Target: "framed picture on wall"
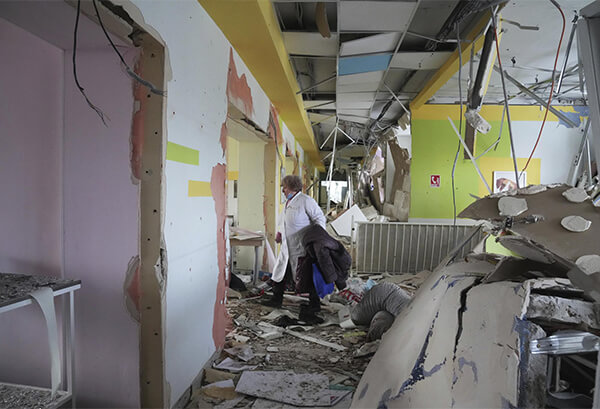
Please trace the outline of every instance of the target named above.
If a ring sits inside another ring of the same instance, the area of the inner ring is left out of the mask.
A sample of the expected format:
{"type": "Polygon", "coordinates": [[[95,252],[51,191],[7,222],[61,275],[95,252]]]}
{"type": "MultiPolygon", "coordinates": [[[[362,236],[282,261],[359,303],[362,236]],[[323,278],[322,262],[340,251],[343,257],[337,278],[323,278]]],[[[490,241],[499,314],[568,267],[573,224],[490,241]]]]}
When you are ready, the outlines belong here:
{"type": "MultiPolygon", "coordinates": [[[[516,180],[514,170],[510,171],[493,171],[493,193],[497,193],[515,189],[517,188],[516,180]]],[[[527,172],[521,172],[519,178],[519,186],[523,187],[527,186],[527,172]]]]}

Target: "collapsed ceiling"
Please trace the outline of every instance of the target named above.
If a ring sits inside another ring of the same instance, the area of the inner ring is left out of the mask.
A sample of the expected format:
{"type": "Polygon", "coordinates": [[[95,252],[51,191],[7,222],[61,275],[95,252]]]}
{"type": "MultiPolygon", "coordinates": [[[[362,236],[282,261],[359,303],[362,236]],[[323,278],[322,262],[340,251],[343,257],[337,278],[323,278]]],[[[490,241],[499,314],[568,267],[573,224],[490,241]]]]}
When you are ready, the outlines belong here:
{"type": "MultiPolygon", "coordinates": [[[[510,76],[543,99],[547,99],[552,83],[552,70],[562,26],[561,16],[551,1],[446,0],[331,1],[318,2],[277,0],[273,2],[285,44],[321,154],[327,165],[335,140],[336,150],[344,149],[337,158],[344,164],[354,163],[368,151],[365,147],[371,145],[392,126],[405,125],[411,109],[426,102],[441,103],[466,102],[473,75],[479,64],[481,47],[474,43],[482,39],[491,23],[492,10],[501,9],[502,15],[498,16],[500,53],[504,68],[510,76]],[[448,62],[459,54],[459,43],[464,47],[474,44],[468,58],[462,58],[462,71],[460,75],[448,67],[448,62]],[[431,85],[432,78],[438,78],[443,70],[449,79],[431,85]],[[337,124],[337,138],[331,137],[337,124]]],[[[565,73],[561,91],[555,94],[554,103],[582,104],[584,98],[575,46],[568,46],[573,16],[590,0],[575,0],[562,5],[566,21],[557,75],[564,62],[565,73]]],[[[503,103],[503,91],[499,74],[492,73],[485,103],[503,103]]],[[[507,94],[511,104],[538,104],[535,99],[507,80],[507,94]]]]}

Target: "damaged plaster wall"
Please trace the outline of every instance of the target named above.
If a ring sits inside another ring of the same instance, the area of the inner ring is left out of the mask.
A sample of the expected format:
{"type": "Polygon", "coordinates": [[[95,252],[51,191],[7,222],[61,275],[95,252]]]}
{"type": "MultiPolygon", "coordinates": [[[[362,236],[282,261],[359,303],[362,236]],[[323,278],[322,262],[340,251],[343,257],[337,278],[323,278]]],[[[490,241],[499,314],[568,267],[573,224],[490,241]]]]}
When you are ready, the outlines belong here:
{"type": "MultiPolygon", "coordinates": [[[[0,17],[0,51],[3,61],[0,67],[0,122],[2,126],[0,133],[0,184],[2,188],[0,206],[0,271],[30,274],[42,274],[60,277],[62,273],[61,170],[63,120],[63,51],[0,17]]],[[[0,329],[2,336],[0,347],[0,377],[1,381],[48,386],[50,380],[48,348],[41,340],[47,338],[44,319],[35,305],[0,315],[0,329]]]]}
{"type": "Polygon", "coordinates": [[[227,109],[230,102],[261,130],[267,133],[271,106],[265,94],[214,22],[196,1],[179,1],[175,9],[169,1],[148,1],[136,0],[131,3],[122,3],[129,13],[150,32],[158,34],[164,43],[171,71],[168,75],[166,119],[167,139],[165,173],[166,180],[164,233],[168,266],[165,294],[165,375],[170,393],[166,402],[171,407],[190,385],[213,352],[222,345],[228,320],[224,308],[227,279],[226,262],[228,258],[225,225],[226,195],[227,109]]]}
{"type": "MultiPolygon", "coordinates": [[[[451,172],[455,153],[459,142],[447,118],[451,117],[458,130],[459,124],[459,107],[455,105],[425,105],[413,113],[411,123],[412,139],[411,190],[411,218],[429,218],[452,219],[453,215],[451,180],[451,172]],[[431,175],[441,175],[441,187],[431,187],[430,182],[431,175]]],[[[550,113],[539,144],[527,171],[527,184],[566,182],[570,166],[580,143],[584,125],[583,114],[578,114],[578,107],[556,107],[558,109],[576,117],[576,122],[581,125],[577,128],[568,128],[550,113]]],[[[516,154],[520,171],[523,167],[535,143],[543,117],[544,110],[535,106],[510,106],[516,154]]],[[[456,193],[457,213],[475,200],[470,194],[480,197],[488,194],[470,160],[465,160],[461,147],[456,169],[456,193]]],[[[498,146],[477,161],[489,185],[493,190],[493,171],[513,171],[508,131],[506,121],[502,129],[502,136],[498,146]]],[[[502,115],[502,106],[486,105],[482,108],[481,115],[493,126],[487,135],[477,134],[474,156],[481,154],[498,138],[502,115]]],[[[463,135],[466,123],[463,118],[463,135]]]]}

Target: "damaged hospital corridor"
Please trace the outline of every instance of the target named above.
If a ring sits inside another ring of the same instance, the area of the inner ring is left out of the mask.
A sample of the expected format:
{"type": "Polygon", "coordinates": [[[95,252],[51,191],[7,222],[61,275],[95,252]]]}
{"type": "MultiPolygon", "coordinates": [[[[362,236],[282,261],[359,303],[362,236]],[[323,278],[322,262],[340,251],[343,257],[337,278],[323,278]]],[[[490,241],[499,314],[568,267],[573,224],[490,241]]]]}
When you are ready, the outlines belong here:
{"type": "Polygon", "coordinates": [[[600,408],[600,72],[600,0],[0,0],[0,409],[127,408],[221,409],[564,408],[600,408]]]}

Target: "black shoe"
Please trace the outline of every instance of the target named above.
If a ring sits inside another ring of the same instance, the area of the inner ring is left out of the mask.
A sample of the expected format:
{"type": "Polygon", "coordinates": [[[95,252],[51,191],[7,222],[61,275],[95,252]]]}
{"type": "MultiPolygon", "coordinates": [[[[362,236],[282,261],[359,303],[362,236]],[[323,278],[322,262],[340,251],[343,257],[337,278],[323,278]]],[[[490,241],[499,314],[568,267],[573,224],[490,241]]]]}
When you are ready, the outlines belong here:
{"type": "Polygon", "coordinates": [[[308,314],[313,313],[313,314],[321,311],[321,307],[320,303],[318,304],[314,303],[304,303],[300,305],[300,312],[303,313],[303,312],[308,314]]]}
{"type": "Polygon", "coordinates": [[[315,312],[310,311],[310,312],[305,311],[301,310],[299,314],[299,319],[297,320],[304,322],[308,325],[315,325],[320,324],[324,322],[324,319],[316,315],[315,312]]]}
{"type": "Polygon", "coordinates": [[[266,300],[262,300],[260,303],[264,306],[276,308],[281,308],[282,304],[282,300],[274,297],[269,298],[271,299],[266,300]]]}

